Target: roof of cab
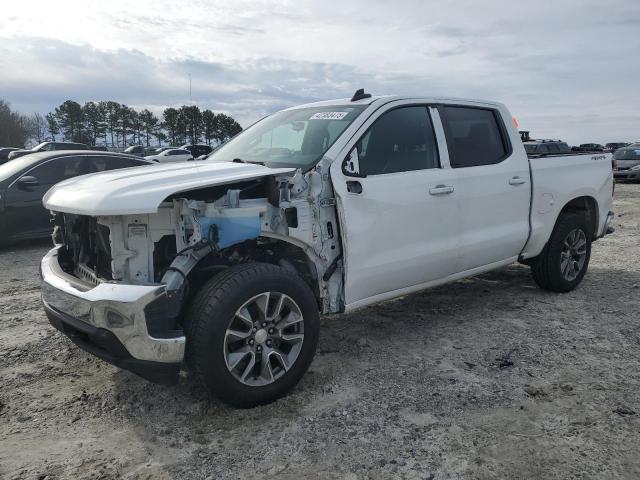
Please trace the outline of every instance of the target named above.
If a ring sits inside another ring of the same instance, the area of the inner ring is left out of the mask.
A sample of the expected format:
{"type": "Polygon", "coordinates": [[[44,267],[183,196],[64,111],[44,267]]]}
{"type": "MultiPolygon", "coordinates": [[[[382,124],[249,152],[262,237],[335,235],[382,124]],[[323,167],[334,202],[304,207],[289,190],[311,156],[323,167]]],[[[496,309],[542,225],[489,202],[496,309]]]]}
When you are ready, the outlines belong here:
{"type": "Polygon", "coordinates": [[[36,161],[45,160],[51,158],[66,156],[75,156],[79,155],[86,156],[113,156],[122,157],[140,160],[144,162],[150,162],[141,157],[129,154],[109,151],[85,150],[56,150],[52,151],[38,152],[29,153],[17,158],[27,157],[32,160],[36,161]]]}
{"type": "Polygon", "coordinates": [[[500,106],[504,105],[499,102],[476,99],[449,97],[404,96],[396,95],[385,95],[383,96],[374,96],[354,101],[349,98],[345,98],[321,101],[304,104],[291,107],[285,110],[291,110],[305,108],[335,106],[362,105],[370,105],[374,103],[382,104],[400,100],[414,100],[418,102],[423,102],[434,103],[443,102],[450,103],[455,102],[500,106]]]}

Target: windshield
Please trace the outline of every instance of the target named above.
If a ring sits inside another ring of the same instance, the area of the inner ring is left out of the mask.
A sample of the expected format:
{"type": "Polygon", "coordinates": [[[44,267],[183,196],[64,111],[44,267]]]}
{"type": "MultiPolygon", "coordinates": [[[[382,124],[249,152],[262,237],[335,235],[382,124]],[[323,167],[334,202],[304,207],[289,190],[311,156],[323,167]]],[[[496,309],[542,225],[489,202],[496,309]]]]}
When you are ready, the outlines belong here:
{"type": "Polygon", "coordinates": [[[49,142],[43,142],[32,148],[31,150],[38,151],[42,149],[49,144],[47,143],[49,142]]]}
{"type": "Polygon", "coordinates": [[[268,166],[288,166],[302,168],[310,167],[320,159],[340,135],[367,106],[358,104],[357,106],[333,106],[304,108],[278,112],[258,122],[211,153],[207,159],[217,161],[232,161],[237,159],[247,162],[263,163],[268,166]]]}
{"type": "Polygon", "coordinates": [[[8,179],[16,174],[38,162],[40,158],[32,158],[35,156],[32,154],[30,155],[26,155],[13,160],[11,160],[4,164],[0,165],[0,182],[8,179]]]}
{"type": "Polygon", "coordinates": [[[617,160],[640,160],[640,146],[636,149],[624,149],[618,150],[614,153],[613,158],[617,160]]]}

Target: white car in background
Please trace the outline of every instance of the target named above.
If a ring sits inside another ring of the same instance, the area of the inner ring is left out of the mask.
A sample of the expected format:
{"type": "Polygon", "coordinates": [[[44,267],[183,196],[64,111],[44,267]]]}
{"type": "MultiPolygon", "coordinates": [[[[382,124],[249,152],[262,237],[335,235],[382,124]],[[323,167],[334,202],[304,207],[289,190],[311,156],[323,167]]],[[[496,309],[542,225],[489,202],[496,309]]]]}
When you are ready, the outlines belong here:
{"type": "Polygon", "coordinates": [[[169,149],[162,152],[158,154],[144,157],[145,159],[160,163],[169,163],[186,161],[190,161],[194,159],[190,151],[185,149],[169,149]]]}

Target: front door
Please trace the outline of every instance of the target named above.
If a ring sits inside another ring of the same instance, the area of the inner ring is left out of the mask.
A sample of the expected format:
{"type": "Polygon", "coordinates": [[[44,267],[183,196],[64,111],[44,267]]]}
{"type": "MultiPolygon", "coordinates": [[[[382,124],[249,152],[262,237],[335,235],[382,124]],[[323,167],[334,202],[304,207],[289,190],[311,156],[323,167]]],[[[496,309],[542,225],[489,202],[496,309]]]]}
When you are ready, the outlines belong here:
{"type": "Polygon", "coordinates": [[[17,178],[6,191],[5,208],[8,231],[14,236],[39,236],[46,235],[51,229],[50,219],[52,214],[44,208],[42,201],[44,194],[55,184],[65,179],[89,172],[83,171],[84,163],[84,157],[69,156],[69,157],[54,158],[24,173],[21,177],[34,177],[37,183],[30,185],[23,185],[17,178]]]}
{"type": "Polygon", "coordinates": [[[448,167],[447,150],[439,149],[429,109],[426,105],[404,105],[400,102],[395,102],[373,116],[363,125],[353,144],[347,146],[345,154],[357,155],[360,176],[354,176],[344,169],[340,158],[331,165],[331,176],[338,202],[343,240],[346,286],[346,304],[356,306],[391,296],[396,292],[443,278],[458,271],[458,208],[455,171],[448,167]]]}

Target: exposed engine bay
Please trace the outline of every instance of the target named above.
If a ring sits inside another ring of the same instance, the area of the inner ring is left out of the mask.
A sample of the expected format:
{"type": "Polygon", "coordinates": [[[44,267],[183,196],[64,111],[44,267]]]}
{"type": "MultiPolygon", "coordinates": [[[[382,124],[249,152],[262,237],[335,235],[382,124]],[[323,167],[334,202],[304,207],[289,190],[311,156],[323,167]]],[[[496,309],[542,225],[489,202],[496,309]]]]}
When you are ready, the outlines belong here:
{"type": "Polygon", "coordinates": [[[321,162],[304,174],[300,171],[202,188],[173,194],[161,203],[156,213],[93,217],[66,213],[55,213],[54,243],[63,245],[59,253],[60,265],[64,271],[90,286],[105,282],[113,282],[137,285],[164,284],[168,294],[185,302],[191,292],[218,271],[240,263],[255,261],[277,264],[302,277],[317,295],[322,313],[334,313],[344,310],[342,251],[334,196],[328,172],[328,163],[321,162]]]}

